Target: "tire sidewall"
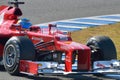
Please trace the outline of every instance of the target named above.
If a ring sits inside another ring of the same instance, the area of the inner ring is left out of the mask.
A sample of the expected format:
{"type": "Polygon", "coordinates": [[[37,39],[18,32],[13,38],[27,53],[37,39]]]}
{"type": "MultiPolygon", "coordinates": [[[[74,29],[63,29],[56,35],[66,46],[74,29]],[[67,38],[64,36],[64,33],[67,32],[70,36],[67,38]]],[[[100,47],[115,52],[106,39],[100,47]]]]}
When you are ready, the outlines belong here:
{"type": "Polygon", "coordinates": [[[18,68],[19,69],[20,53],[20,46],[18,42],[17,41],[17,40],[10,39],[6,44],[4,49],[3,60],[4,65],[5,69],[9,72],[7,73],[11,73],[10,74],[19,72],[18,68]],[[11,67],[7,66],[6,59],[6,54],[7,56],[6,51],[7,47],[9,47],[9,45],[12,45],[14,48],[16,52],[15,62],[11,67]]]}

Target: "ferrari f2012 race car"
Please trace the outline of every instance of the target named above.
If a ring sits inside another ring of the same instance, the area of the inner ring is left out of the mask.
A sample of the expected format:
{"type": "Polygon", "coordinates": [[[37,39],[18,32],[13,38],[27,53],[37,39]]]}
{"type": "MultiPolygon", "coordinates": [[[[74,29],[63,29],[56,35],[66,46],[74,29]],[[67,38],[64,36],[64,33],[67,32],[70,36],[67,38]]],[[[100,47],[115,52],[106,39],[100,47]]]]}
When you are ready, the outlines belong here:
{"type": "Polygon", "coordinates": [[[85,74],[107,73],[109,72],[114,73],[119,72],[120,64],[120,63],[117,59],[116,50],[114,44],[110,38],[105,36],[95,36],[91,38],[88,40],[86,45],[78,43],[73,41],[70,35],[61,31],[57,29],[57,25],[53,24],[48,24],[48,28],[40,28],[40,26],[36,26],[32,25],[29,23],[24,23],[24,22],[29,20],[24,19],[22,20],[19,18],[22,14],[22,12],[20,8],[19,9],[19,4],[23,4],[25,2],[18,2],[18,0],[14,0],[13,2],[9,2],[10,4],[14,4],[14,6],[8,6],[4,5],[0,6],[0,61],[1,65],[4,65],[5,69],[8,73],[12,75],[16,75],[22,73],[31,75],[50,74],[61,74],[65,75],[74,74],[82,74],[87,73],[85,74]],[[28,25],[30,26],[28,29],[28,25]]]}

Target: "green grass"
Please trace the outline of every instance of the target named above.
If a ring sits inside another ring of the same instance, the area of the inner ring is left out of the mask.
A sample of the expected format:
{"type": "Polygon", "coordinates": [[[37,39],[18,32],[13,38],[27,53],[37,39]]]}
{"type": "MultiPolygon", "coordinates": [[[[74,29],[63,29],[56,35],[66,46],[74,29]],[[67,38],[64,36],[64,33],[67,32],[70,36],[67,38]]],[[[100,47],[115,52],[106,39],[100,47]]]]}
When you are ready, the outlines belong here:
{"type": "Polygon", "coordinates": [[[71,35],[73,40],[80,43],[85,44],[86,44],[87,41],[90,37],[100,35],[104,35],[110,37],[114,43],[116,47],[117,53],[117,58],[120,59],[120,23],[116,23],[118,24],[108,25],[102,26],[90,28],[85,29],[78,31],[72,32],[71,35]]]}

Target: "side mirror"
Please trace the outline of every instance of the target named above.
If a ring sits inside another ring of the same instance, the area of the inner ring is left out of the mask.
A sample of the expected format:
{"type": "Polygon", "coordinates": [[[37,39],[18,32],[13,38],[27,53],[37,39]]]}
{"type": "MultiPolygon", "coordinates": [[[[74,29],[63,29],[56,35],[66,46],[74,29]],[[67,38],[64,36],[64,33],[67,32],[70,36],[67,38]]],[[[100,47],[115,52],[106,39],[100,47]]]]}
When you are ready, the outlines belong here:
{"type": "Polygon", "coordinates": [[[49,34],[53,34],[53,33],[57,32],[57,25],[55,24],[50,24],[48,25],[49,29],[49,34]]]}

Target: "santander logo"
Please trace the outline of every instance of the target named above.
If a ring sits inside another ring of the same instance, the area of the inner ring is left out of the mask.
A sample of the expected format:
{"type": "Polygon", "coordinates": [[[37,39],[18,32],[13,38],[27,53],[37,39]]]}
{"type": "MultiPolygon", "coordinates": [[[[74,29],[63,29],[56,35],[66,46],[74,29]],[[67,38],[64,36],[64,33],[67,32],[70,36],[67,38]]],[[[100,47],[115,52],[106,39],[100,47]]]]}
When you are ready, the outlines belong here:
{"type": "Polygon", "coordinates": [[[0,16],[0,25],[1,25],[4,19],[4,14],[3,12],[0,16]]]}

